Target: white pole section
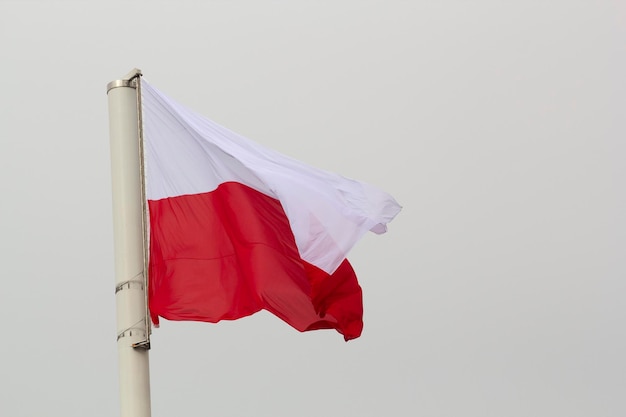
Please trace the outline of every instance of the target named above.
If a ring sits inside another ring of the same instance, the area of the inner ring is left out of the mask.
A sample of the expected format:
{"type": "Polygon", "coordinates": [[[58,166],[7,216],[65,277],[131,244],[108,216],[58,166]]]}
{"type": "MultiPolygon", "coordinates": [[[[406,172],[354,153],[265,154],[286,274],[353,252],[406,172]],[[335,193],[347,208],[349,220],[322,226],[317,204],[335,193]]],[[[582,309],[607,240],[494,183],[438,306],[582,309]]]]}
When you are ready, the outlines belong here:
{"type": "Polygon", "coordinates": [[[141,72],[133,69],[124,79],[113,81],[107,85],[108,104],[109,110],[113,213],[117,328],[121,417],[151,417],[149,369],[149,327],[146,305],[144,267],[144,252],[142,178],[140,172],[141,160],[140,155],[137,86],[141,72]]]}

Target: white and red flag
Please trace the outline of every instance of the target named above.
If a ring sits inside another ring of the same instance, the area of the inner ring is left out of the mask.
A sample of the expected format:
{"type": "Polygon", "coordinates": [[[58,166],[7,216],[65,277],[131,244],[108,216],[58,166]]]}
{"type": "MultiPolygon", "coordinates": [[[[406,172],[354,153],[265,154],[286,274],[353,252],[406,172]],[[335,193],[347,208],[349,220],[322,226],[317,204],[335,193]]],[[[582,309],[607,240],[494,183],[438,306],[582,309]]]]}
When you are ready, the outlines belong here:
{"type": "Polygon", "coordinates": [[[146,177],[150,232],[149,306],[153,322],[158,323],[158,318],[214,322],[237,319],[265,309],[300,331],[334,328],[348,340],[358,337],[362,329],[362,294],[354,271],[346,259],[347,253],[366,232],[384,233],[387,225],[402,208],[390,195],[372,186],[309,166],[261,146],[181,106],[142,79],[142,99],[146,177]]]}

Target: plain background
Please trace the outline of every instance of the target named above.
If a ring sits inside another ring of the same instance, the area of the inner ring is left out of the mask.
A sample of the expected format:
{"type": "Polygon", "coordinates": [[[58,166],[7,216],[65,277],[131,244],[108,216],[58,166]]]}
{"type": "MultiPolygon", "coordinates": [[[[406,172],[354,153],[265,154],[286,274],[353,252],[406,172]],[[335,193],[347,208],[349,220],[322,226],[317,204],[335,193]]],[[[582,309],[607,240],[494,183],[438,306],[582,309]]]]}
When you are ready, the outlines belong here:
{"type": "Polygon", "coordinates": [[[362,337],[348,343],[332,330],[301,334],[267,313],[217,325],[167,322],[154,332],[151,364],[153,416],[499,416],[625,416],[626,408],[625,210],[626,4],[619,0],[489,1],[367,1],[16,1],[0,0],[0,299],[0,416],[114,416],[119,414],[112,244],[112,225],[106,84],[138,66],[148,81],[181,103],[256,141],[309,164],[377,185],[391,194],[405,207],[384,236],[367,235],[350,255],[364,291],[365,327],[362,337]]]}

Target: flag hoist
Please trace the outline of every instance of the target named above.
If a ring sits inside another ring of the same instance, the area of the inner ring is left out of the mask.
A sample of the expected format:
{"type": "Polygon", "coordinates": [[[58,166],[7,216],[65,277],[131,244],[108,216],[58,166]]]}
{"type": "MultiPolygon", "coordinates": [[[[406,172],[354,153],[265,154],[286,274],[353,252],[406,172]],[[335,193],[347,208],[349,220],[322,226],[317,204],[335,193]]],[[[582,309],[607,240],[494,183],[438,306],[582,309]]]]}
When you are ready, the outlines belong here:
{"type": "Polygon", "coordinates": [[[147,275],[145,207],[142,154],[143,156],[141,109],[141,70],[135,69],[122,79],[110,82],[107,86],[110,134],[114,240],[117,335],[121,417],[147,417],[151,416],[149,369],[150,325],[147,307],[147,275]]]}

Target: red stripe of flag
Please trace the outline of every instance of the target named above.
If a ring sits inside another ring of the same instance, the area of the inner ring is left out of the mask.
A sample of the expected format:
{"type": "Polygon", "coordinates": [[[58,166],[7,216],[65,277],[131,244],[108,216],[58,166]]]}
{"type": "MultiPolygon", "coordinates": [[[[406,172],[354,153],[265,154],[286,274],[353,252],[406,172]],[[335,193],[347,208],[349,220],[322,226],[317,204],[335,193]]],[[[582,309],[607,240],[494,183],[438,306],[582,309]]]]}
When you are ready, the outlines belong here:
{"type": "Polygon", "coordinates": [[[300,331],[333,328],[344,335],[345,341],[358,337],[362,329],[362,293],[353,269],[346,259],[332,275],[301,259],[286,215],[279,201],[240,183],[226,182],[211,192],[173,197],[149,201],[150,224],[159,226],[150,230],[150,268],[149,303],[153,322],[158,323],[158,316],[171,320],[190,320],[212,322],[236,319],[250,315],[262,309],[269,311],[300,331]]]}

